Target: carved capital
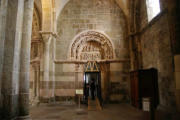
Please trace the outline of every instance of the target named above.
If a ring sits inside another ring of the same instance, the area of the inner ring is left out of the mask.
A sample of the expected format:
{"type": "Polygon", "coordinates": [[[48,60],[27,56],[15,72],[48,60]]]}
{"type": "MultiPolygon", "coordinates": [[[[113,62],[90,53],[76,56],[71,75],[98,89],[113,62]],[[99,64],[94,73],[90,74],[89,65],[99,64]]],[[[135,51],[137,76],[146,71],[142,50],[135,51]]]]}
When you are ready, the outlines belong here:
{"type": "Polygon", "coordinates": [[[41,33],[43,40],[44,43],[49,45],[53,37],[53,33],[51,32],[46,32],[42,31],[39,33],[41,33]]]}
{"type": "Polygon", "coordinates": [[[36,61],[38,62],[31,63],[31,66],[35,69],[33,70],[38,71],[40,66],[40,62],[36,61]]]}

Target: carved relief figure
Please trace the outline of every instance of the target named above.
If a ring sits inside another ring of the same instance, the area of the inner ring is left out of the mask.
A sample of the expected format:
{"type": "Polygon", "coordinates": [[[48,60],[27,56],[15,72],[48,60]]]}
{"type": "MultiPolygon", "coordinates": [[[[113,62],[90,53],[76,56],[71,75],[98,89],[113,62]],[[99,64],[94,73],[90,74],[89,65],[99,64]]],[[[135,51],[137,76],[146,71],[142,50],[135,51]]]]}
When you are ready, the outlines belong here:
{"type": "Polygon", "coordinates": [[[71,47],[71,56],[70,54],[71,59],[82,60],[96,60],[109,59],[113,59],[113,50],[112,45],[109,39],[104,35],[98,32],[94,31],[90,31],[83,33],[78,36],[77,39],[74,40],[74,42],[71,47]]]}

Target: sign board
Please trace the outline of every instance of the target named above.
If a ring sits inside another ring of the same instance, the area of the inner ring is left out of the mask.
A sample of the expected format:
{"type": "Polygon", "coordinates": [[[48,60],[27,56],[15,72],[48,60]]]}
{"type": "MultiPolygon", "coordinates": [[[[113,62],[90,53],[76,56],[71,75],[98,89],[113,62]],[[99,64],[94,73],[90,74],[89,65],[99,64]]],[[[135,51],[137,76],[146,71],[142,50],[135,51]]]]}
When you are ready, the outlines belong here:
{"type": "Polygon", "coordinates": [[[81,95],[83,95],[83,89],[76,89],[76,94],[81,95]]]}
{"type": "Polygon", "coordinates": [[[143,111],[150,111],[150,99],[148,98],[143,98],[143,111]]]}

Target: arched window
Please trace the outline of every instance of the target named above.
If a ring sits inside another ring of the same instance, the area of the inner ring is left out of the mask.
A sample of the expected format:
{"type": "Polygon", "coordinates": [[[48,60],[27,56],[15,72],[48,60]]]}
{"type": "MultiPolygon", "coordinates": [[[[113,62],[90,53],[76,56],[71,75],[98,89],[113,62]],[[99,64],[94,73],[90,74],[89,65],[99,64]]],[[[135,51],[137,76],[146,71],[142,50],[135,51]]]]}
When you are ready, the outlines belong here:
{"type": "Polygon", "coordinates": [[[160,7],[159,0],[146,0],[147,11],[148,15],[148,21],[151,21],[156,15],[157,17],[157,13],[158,15],[160,11],[160,7]]]}

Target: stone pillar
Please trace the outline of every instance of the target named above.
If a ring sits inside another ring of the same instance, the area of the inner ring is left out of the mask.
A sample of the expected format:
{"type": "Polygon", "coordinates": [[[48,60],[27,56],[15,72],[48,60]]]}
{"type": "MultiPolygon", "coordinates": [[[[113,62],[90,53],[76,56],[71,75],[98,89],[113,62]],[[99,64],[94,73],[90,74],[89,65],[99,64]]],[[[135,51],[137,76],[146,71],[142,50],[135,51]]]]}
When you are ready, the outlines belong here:
{"type": "Polygon", "coordinates": [[[37,97],[39,101],[39,86],[40,76],[39,72],[40,74],[40,66],[39,62],[36,62],[32,64],[34,71],[33,70],[34,74],[34,79],[33,84],[32,88],[33,86],[32,90],[33,94],[33,98],[37,99],[37,97]]]}
{"type": "Polygon", "coordinates": [[[33,87],[34,97],[38,96],[37,95],[37,81],[38,77],[37,74],[38,70],[37,72],[37,66],[35,64],[34,71],[34,78],[33,87]]]}
{"type": "Polygon", "coordinates": [[[1,91],[2,77],[3,60],[4,50],[5,33],[6,21],[6,16],[5,16],[7,13],[7,8],[6,10],[7,6],[7,1],[1,0],[0,1],[0,110],[2,106],[1,102],[2,103],[1,91]]]}
{"type": "MultiPolygon", "coordinates": [[[[19,90],[19,119],[25,119],[29,117],[29,78],[30,60],[30,53],[31,43],[32,25],[33,12],[34,4],[34,0],[24,0],[24,8],[23,27],[22,38],[21,45],[20,68],[20,73],[19,90]]],[[[19,1],[20,4],[23,1],[19,1]]]]}
{"type": "Polygon", "coordinates": [[[49,74],[50,63],[49,65],[50,55],[50,45],[52,38],[52,34],[50,33],[42,32],[42,35],[44,43],[44,60],[43,58],[44,63],[44,67],[43,78],[43,82],[45,82],[45,87],[44,89],[46,90],[43,90],[43,94],[44,92],[43,97],[48,100],[49,100],[50,95],[49,88],[49,83],[50,79],[49,74]]]}
{"type": "MultiPolygon", "coordinates": [[[[32,89],[32,99],[33,99],[35,98],[36,94],[35,95],[36,89],[35,91],[36,87],[35,83],[36,79],[36,64],[34,62],[32,66],[33,66],[33,71],[34,75],[32,89]]],[[[31,100],[33,101],[35,100],[33,100],[31,100]]]]}
{"type": "Polygon", "coordinates": [[[4,62],[3,63],[2,82],[2,88],[3,106],[3,119],[12,119],[18,116],[18,106],[19,82],[19,64],[21,44],[22,27],[23,19],[24,5],[24,1],[19,2],[18,0],[2,0],[1,3],[3,10],[3,18],[5,21],[1,27],[5,28],[2,33],[3,37],[1,38],[5,39],[4,42],[3,58],[4,62]]]}
{"type": "Polygon", "coordinates": [[[39,96],[40,90],[39,92],[40,88],[40,82],[39,84],[40,80],[40,64],[38,60],[37,62],[33,63],[32,64],[34,71],[33,69],[34,75],[33,86],[32,90],[33,94],[32,92],[33,97],[32,95],[33,98],[32,99],[32,102],[33,100],[32,105],[37,105],[39,102],[39,96]]]}
{"type": "Polygon", "coordinates": [[[53,37],[53,42],[52,53],[53,51],[52,56],[52,93],[51,97],[53,97],[54,102],[55,100],[55,63],[54,62],[55,58],[55,54],[56,48],[55,50],[56,42],[56,37],[53,37]]]}
{"type": "Polygon", "coordinates": [[[36,75],[35,73],[36,77],[36,97],[38,101],[39,102],[40,93],[39,95],[40,91],[40,64],[37,64],[36,75]]]}

